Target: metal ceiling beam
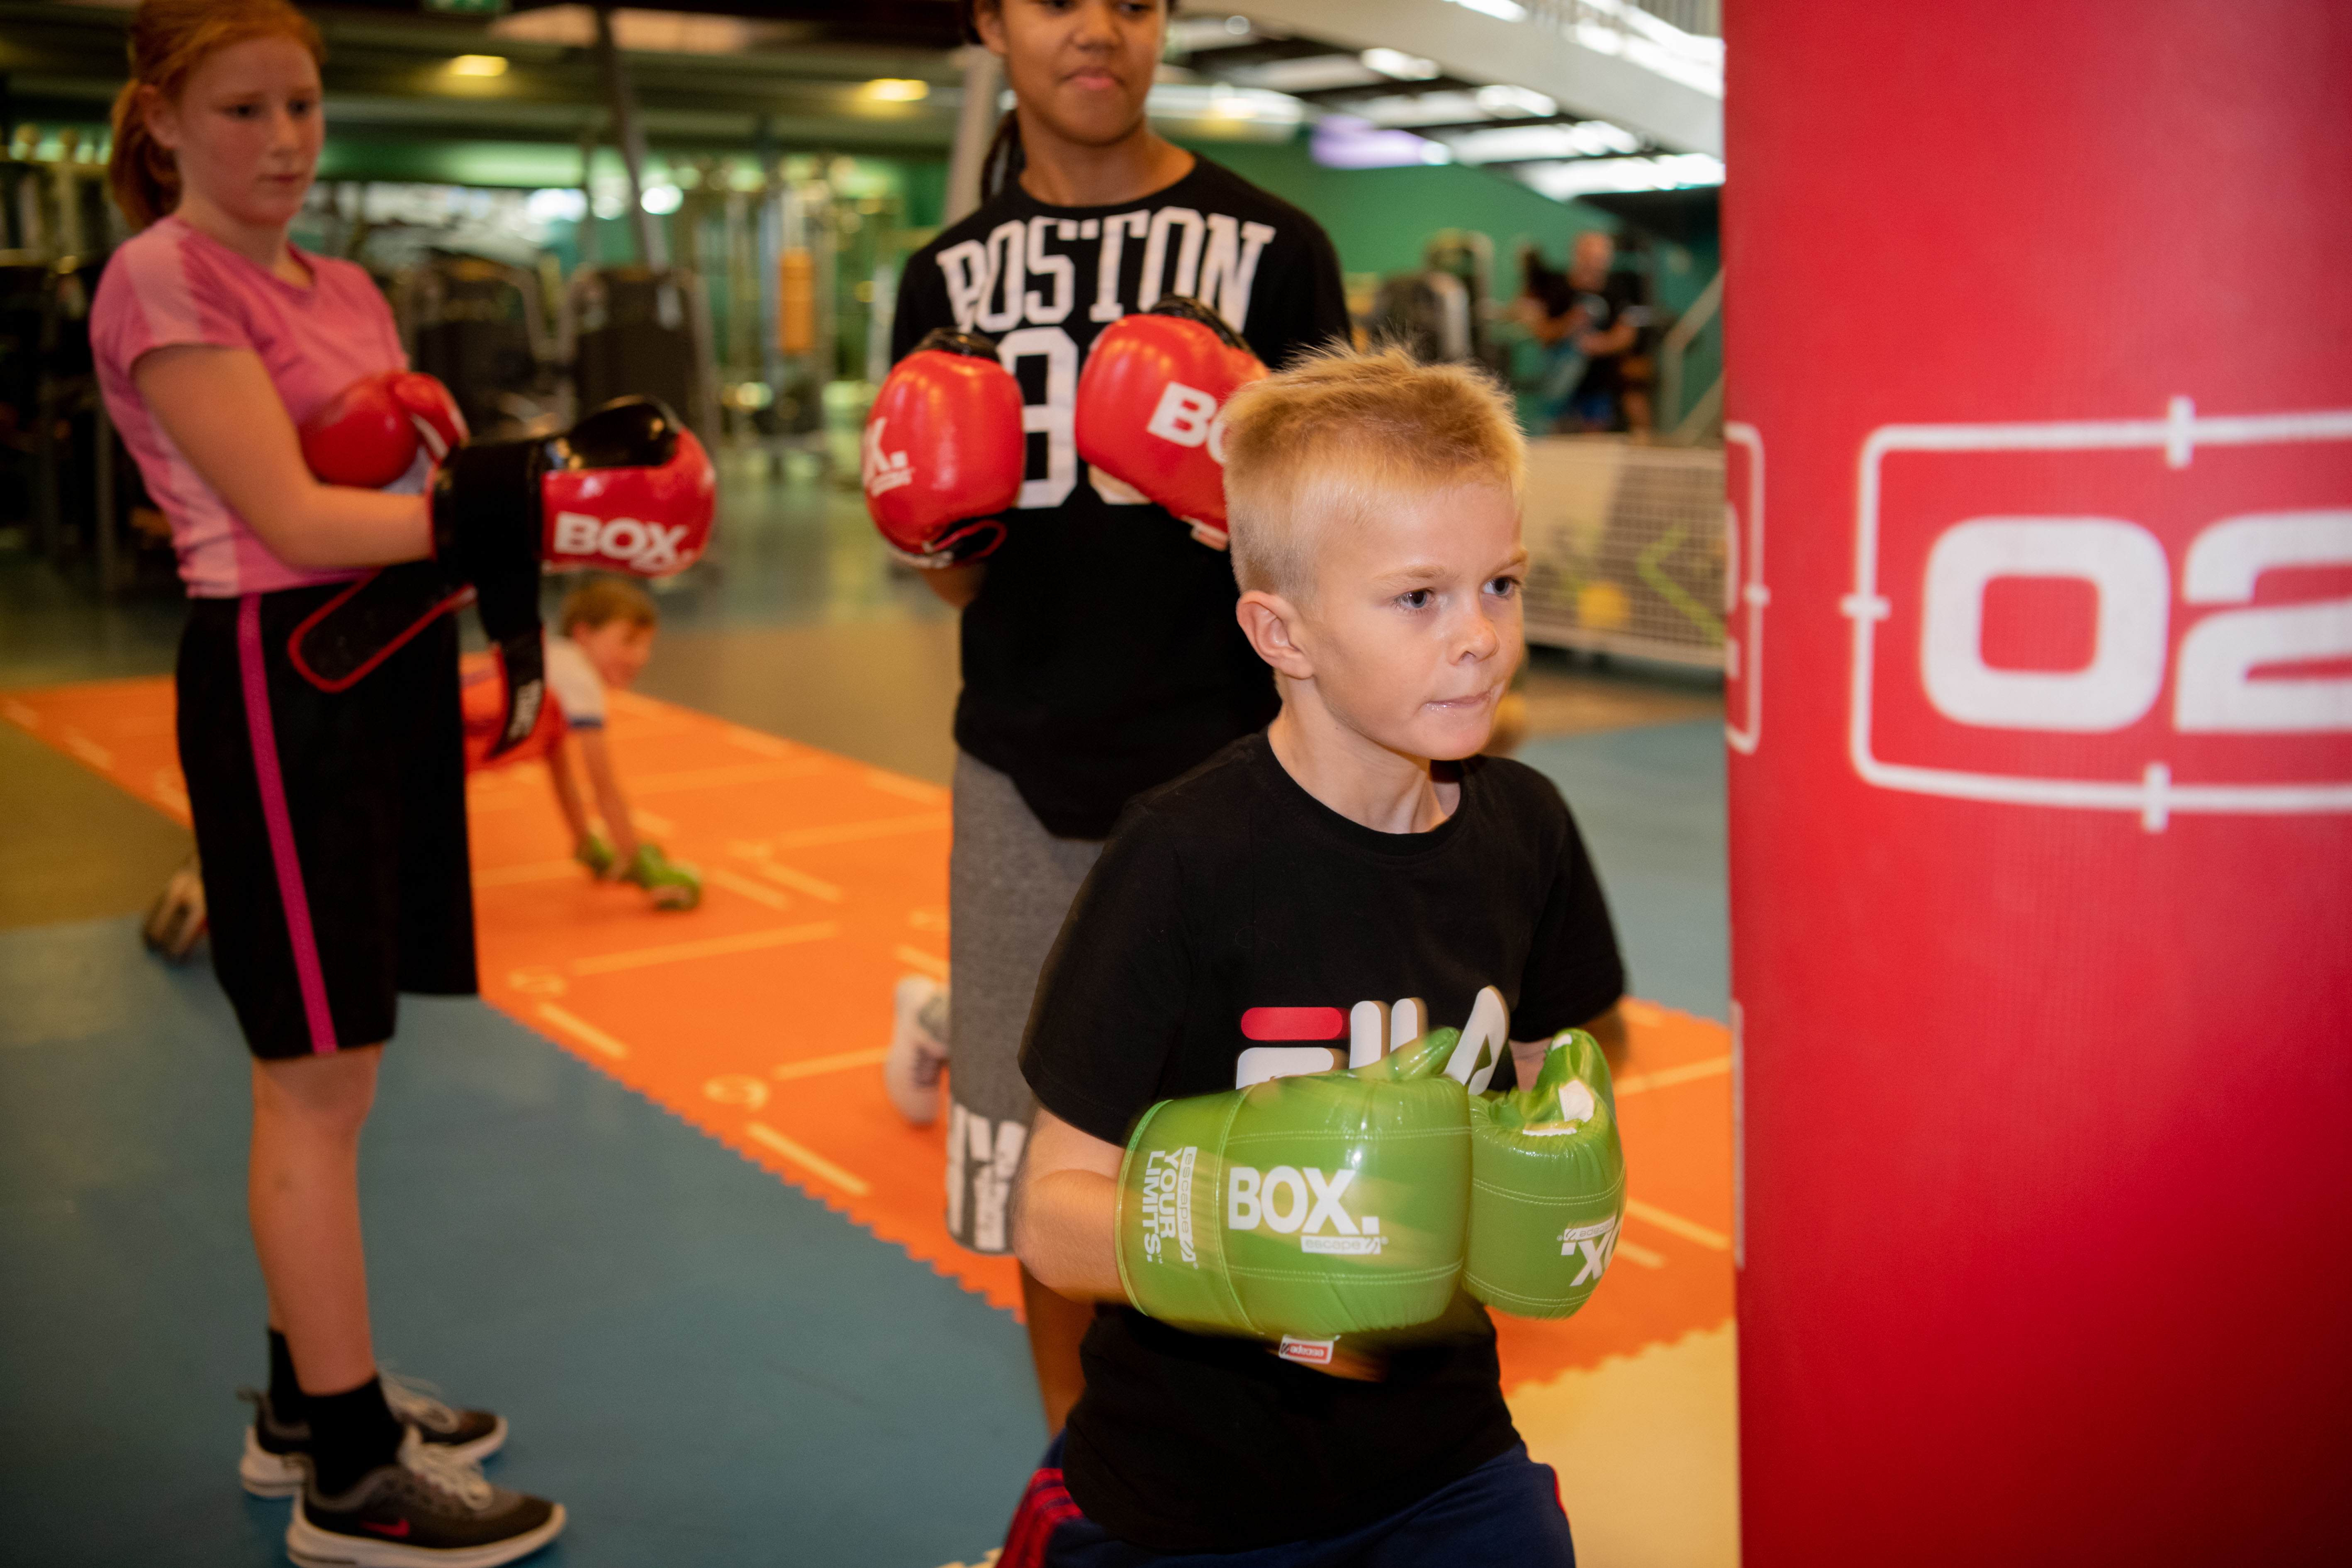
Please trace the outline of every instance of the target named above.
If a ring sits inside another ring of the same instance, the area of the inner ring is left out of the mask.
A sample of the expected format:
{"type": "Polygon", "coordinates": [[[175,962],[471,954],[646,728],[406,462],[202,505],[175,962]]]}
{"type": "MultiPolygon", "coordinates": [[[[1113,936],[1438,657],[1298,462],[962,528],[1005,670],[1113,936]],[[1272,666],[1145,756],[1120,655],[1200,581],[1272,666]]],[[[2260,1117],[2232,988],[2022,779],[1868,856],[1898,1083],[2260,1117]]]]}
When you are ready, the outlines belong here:
{"type": "Polygon", "coordinates": [[[595,10],[596,52],[609,95],[614,143],[621,153],[629,185],[629,207],[641,263],[656,270],[666,270],[668,263],[662,230],[645,207],[646,142],[625,64],[614,41],[611,7],[599,5],[595,10]]]}
{"type": "Polygon", "coordinates": [[[1583,47],[1559,29],[1530,20],[1510,22],[1439,0],[1351,0],[1342,6],[1327,0],[1245,0],[1238,13],[1278,30],[1321,38],[1354,50],[1381,46],[1431,59],[1454,78],[1528,88],[1593,118],[1609,120],[1673,151],[1723,154],[1722,100],[1632,63],[1583,47]]]}

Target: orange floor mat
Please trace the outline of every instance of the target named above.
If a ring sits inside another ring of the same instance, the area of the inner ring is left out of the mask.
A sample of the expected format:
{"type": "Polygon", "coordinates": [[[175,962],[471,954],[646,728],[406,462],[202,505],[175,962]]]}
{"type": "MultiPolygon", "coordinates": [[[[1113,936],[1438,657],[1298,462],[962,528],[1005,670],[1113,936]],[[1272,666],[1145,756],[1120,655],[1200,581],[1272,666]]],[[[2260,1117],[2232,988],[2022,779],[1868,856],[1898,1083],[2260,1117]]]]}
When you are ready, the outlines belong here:
{"type": "MultiPolygon", "coordinates": [[[[911,1129],[888,1106],[878,1074],[895,979],[910,971],[945,977],[948,791],[667,703],[616,692],[608,732],[639,828],[706,873],[706,902],[690,914],[656,914],[635,888],[592,885],[576,866],[542,769],[532,763],[474,775],[469,784],[480,973],[486,1001],[998,1307],[1018,1312],[1018,1279],[1011,1259],[975,1258],[950,1241],[943,1225],[944,1151],[940,1128],[911,1129]]],[[[1498,1317],[1507,1389],[1720,1324],[1732,1315],[1730,1040],[1721,1026],[1645,1003],[1626,1004],[1633,1045],[1617,1088],[1631,1172],[1629,1215],[1609,1284],[1576,1319],[1547,1324],[1498,1317]]],[[[0,692],[0,715],[184,824],[188,817],[173,736],[171,680],[159,678],[0,692]]]]}

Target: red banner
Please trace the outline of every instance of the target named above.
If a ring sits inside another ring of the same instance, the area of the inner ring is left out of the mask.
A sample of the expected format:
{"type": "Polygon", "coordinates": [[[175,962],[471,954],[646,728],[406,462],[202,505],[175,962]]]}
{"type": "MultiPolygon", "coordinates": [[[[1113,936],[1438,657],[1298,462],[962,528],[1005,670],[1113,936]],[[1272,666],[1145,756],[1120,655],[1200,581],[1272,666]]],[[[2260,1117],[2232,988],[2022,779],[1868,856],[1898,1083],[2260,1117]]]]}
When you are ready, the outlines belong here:
{"type": "Polygon", "coordinates": [[[1752,0],[1729,7],[1726,196],[1732,902],[1743,1138],[1740,1299],[1743,1534],[1749,1564],[2313,1561],[2352,1538],[2352,7],[2081,0],[2063,6],[1752,0]]]}

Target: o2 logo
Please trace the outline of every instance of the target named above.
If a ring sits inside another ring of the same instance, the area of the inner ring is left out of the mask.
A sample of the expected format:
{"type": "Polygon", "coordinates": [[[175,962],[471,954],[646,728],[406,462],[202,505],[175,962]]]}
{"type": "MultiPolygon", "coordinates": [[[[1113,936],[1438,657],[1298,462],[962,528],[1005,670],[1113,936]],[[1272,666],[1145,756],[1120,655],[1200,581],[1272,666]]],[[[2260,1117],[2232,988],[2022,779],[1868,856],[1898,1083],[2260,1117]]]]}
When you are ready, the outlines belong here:
{"type": "Polygon", "coordinates": [[[1853,591],[1840,603],[1854,627],[1848,751],[1859,774],[1879,787],[2024,805],[2135,812],[2155,832],[2179,813],[2352,812],[2352,411],[2205,418],[2178,397],[2164,419],[2008,426],[1891,426],[1873,433],[1862,450],[1853,591]]]}

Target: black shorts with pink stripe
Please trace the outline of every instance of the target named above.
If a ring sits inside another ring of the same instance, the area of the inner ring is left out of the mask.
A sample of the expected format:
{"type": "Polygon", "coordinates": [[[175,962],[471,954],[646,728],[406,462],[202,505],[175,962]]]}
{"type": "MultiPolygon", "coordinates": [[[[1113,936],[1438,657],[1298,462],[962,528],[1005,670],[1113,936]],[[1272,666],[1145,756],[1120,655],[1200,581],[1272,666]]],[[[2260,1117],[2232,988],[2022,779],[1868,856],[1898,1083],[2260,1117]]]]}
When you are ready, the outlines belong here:
{"type": "Polygon", "coordinates": [[[444,616],[344,692],[329,694],[310,684],[290,664],[286,642],[297,625],[340,589],[331,585],[193,603],[177,664],[177,739],[203,869],[214,963],[255,1057],[284,1059],[386,1041],[395,1029],[397,993],[472,994],[476,982],[456,622],[444,616]]]}

